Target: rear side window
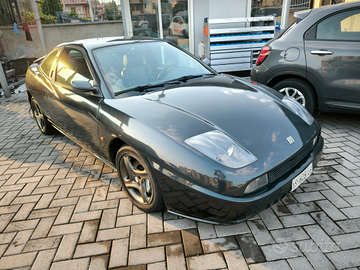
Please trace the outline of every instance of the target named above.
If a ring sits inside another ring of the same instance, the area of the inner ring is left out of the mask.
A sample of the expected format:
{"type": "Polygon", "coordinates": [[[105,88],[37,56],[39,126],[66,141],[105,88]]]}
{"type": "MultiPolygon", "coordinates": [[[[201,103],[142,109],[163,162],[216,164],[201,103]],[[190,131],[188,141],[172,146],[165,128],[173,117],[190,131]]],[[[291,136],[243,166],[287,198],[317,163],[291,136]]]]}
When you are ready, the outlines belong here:
{"type": "Polygon", "coordinates": [[[49,76],[50,71],[55,58],[58,52],[58,50],[55,50],[49,54],[43,61],[40,66],[43,72],[48,76],[49,76]]]}
{"type": "Polygon", "coordinates": [[[352,10],[336,14],[320,22],[317,27],[316,35],[316,39],[329,40],[337,40],[360,41],[360,10],[358,9],[356,10],[352,10]]]}

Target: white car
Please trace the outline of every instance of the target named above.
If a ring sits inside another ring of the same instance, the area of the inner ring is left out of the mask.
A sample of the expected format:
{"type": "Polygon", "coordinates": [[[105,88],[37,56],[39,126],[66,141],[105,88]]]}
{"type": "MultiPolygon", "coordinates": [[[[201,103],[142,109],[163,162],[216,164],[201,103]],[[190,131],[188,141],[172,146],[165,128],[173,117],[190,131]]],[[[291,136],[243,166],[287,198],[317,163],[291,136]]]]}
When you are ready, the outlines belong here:
{"type": "Polygon", "coordinates": [[[188,37],[188,15],[176,15],[170,24],[169,29],[169,35],[171,36],[175,36],[175,35],[179,36],[188,37]]]}

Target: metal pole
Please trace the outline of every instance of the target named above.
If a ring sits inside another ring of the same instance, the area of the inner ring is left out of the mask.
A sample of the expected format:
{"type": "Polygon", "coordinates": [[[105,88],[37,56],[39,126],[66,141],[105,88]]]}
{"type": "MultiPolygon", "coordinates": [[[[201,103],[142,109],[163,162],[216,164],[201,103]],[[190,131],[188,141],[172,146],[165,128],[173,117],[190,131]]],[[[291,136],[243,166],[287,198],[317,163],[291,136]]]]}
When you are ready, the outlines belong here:
{"type": "Polygon", "coordinates": [[[194,6],[194,2],[193,0],[189,0],[188,3],[188,21],[189,25],[188,29],[189,47],[189,51],[194,54],[195,54],[195,39],[194,35],[195,31],[194,26],[194,14],[193,10],[194,6]]]}
{"type": "Polygon", "coordinates": [[[162,11],[161,0],[159,0],[157,1],[158,5],[158,11],[159,17],[158,15],[159,23],[159,30],[160,38],[163,38],[163,30],[162,15],[162,11]]]}
{"type": "Polygon", "coordinates": [[[91,21],[94,21],[93,8],[92,10],[91,0],[88,0],[89,6],[90,17],[91,21]]]}
{"type": "Polygon", "coordinates": [[[23,21],[20,9],[18,2],[18,0],[15,0],[15,7],[19,17],[19,22],[22,23],[23,21]]]}
{"type": "Polygon", "coordinates": [[[16,23],[18,23],[17,20],[16,14],[14,10],[15,6],[15,4],[10,0],[9,0],[10,8],[12,15],[16,23]]]}
{"type": "Polygon", "coordinates": [[[10,91],[8,87],[6,75],[2,67],[1,61],[0,63],[0,81],[3,91],[4,89],[4,94],[6,98],[10,98],[11,96],[11,95],[10,91]]]}
{"type": "Polygon", "coordinates": [[[47,54],[47,49],[43,32],[41,22],[39,16],[38,10],[36,5],[35,0],[30,0],[32,5],[33,10],[36,22],[39,34],[39,35],[43,50],[44,50],[45,54],[47,54]]]}
{"type": "Polygon", "coordinates": [[[288,25],[288,21],[290,8],[290,4],[291,0],[283,0],[282,10],[281,19],[281,29],[285,29],[288,25]]]}
{"type": "Polygon", "coordinates": [[[124,32],[125,37],[131,37],[133,36],[132,27],[132,22],[131,18],[130,5],[129,0],[123,0],[119,1],[121,2],[122,15],[124,32]]]}

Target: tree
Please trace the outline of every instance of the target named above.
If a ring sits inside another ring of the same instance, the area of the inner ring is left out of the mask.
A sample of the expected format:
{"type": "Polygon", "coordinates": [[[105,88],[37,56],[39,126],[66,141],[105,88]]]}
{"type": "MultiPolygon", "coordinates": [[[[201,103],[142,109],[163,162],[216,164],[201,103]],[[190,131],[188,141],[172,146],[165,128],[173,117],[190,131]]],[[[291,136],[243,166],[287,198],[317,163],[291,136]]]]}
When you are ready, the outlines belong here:
{"type": "Polygon", "coordinates": [[[110,2],[105,4],[105,9],[106,19],[109,20],[118,20],[122,19],[121,12],[118,11],[115,1],[110,2]]]}
{"type": "Polygon", "coordinates": [[[7,1],[6,0],[4,4],[3,2],[0,6],[0,26],[4,26],[13,25],[13,24],[16,20],[17,19],[13,17],[13,14],[11,10],[11,6],[9,2],[7,1]]]}
{"type": "Polygon", "coordinates": [[[47,15],[51,15],[56,16],[56,12],[61,12],[63,11],[63,7],[60,0],[41,0],[39,1],[45,4],[40,4],[40,7],[43,14],[47,15]]]}

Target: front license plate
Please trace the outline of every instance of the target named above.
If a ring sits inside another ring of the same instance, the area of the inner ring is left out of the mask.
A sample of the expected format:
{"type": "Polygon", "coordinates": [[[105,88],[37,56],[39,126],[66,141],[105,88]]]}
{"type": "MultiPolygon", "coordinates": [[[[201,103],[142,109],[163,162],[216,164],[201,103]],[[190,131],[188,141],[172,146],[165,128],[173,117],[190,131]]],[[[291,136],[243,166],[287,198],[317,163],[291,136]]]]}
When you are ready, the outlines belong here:
{"type": "Polygon", "coordinates": [[[311,162],[310,165],[301,173],[295,178],[292,181],[292,187],[291,191],[293,191],[303,182],[312,174],[313,170],[313,165],[311,162]]]}

